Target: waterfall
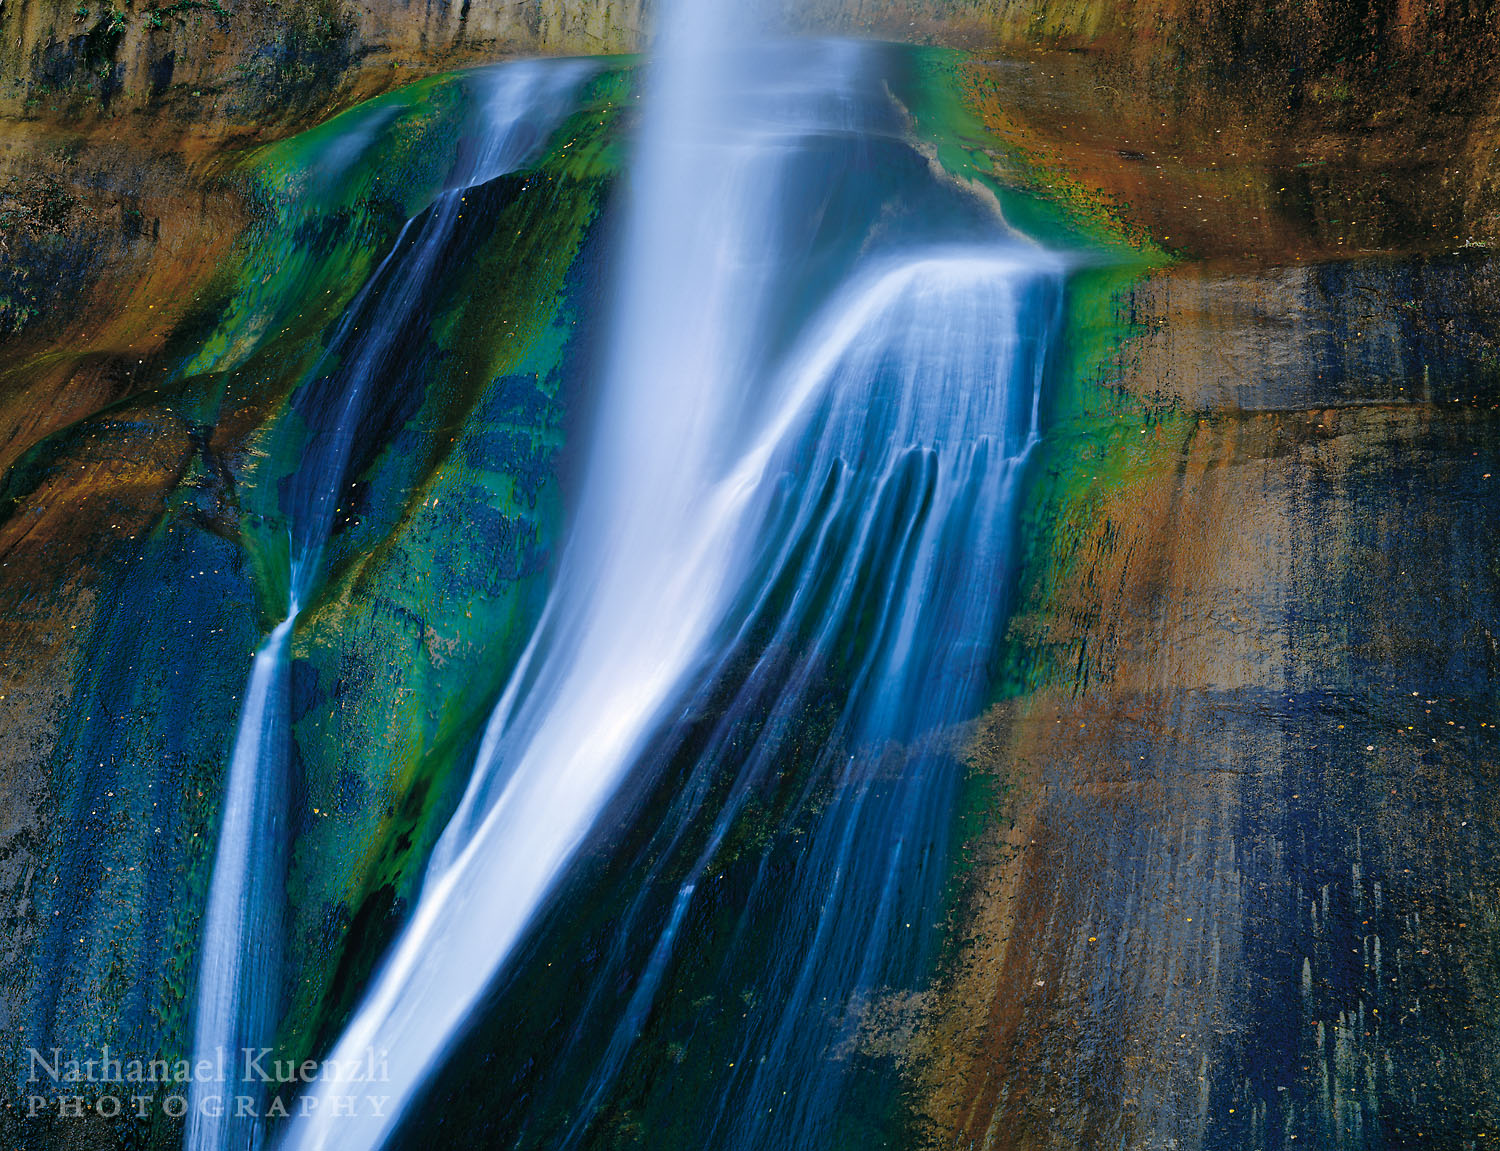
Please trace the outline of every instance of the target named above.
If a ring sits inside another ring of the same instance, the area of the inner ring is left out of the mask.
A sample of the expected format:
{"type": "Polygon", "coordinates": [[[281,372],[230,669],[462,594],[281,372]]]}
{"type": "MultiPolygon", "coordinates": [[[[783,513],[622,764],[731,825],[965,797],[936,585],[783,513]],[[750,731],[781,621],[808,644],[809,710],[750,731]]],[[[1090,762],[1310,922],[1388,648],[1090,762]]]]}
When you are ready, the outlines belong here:
{"type": "MultiPolygon", "coordinates": [[[[425,321],[439,259],[460,234],[464,191],[523,166],[543,145],[569,107],[571,95],[593,68],[581,61],[528,61],[473,73],[474,123],[444,187],[428,210],[406,221],[391,249],[345,311],[319,362],[298,392],[297,403],[310,431],[283,506],[291,539],[289,593],[285,616],[255,654],[230,760],[202,935],[193,1039],[194,1065],[207,1060],[215,1075],[191,1082],[185,1145],[193,1151],[250,1148],[261,1143],[265,1085],[246,1073],[244,1052],[269,1044],[279,1013],[280,951],[286,863],[289,644],[300,607],[314,594],[370,390],[380,387],[399,334],[425,321]]],[[[374,136],[368,132],[341,140],[324,162],[332,170],[349,162],[374,136]]]]}
{"type": "Polygon", "coordinates": [[[296,616],[295,604],[256,653],[245,695],[222,804],[223,813],[204,921],[194,1025],[194,1066],[204,1059],[216,1070],[215,1078],[194,1078],[190,1086],[190,1115],[185,1145],[191,1148],[249,1148],[256,1144],[257,1125],[253,1119],[234,1116],[233,1098],[245,1092],[238,1067],[242,1048],[260,1043],[274,1028],[274,998],[280,958],[282,889],[285,875],[285,804],[288,677],[286,651],[296,616]]]}
{"type": "MultiPolygon", "coordinates": [[[[953,775],[947,728],[978,706],[1003,601],[1015,488],[1038,435],[1041,374],[1062,298],[1060,262],[1009,231],[986,200],[941,178],[902,138],[903,123],[878,74],[879,48],[839,42],[757,43],[725,4],[681,2],[665,15],[630,173],[628,217],[610,348],[584,484],[554,590],[532,639],[490,718],[466,793],[436,848],[412,914],[284,1134],[286,1148],[375,1148],[386,1142],[442,1061],[599,817],[628,777],[656,772],[708,698],[732,700],[690,770],[660,839],[669,858],[719,795],[701,850],[681,868],[670,910],[636,969],[613,973],[631,986],[567,1138],[580,1138],[649,1013],[686,912],[744,799],[772,767],[783,734],[820,671],[859,649],[833,739],[807,787],[833,791],[800,867],[785,938],[767,971],[785,980],[786,1003],[752,1044],[783,1064],[744,1072],[757,1099],[791,1081],[824,1098],[839,1089],[798,1030],[817,1031],[798,1012],[832,991],[846,1001],[892,977],[919,948],[904,916],[934,892],[942,854],[928,833],[952,806],[953,775]],[[862,203],[841,184],[844,168],[890,142],[926,197],[903,216],[887,202],[862,203]],[[747,750],[734,736],[734,722],[752,713],[766,720],[762,741],[747,750]],[[907,742],[911,763],[893,783],[880,748],[907,742]],[[378,1083],[357,1079],[373,1052],[386,1074],[378,1083]],[[922,210],[937,205],[959,222],[933,226],[922,210]]],[[[737,1146],[808,1146],[760,1115],[705,1116],[715,1139],[737,1146]]],[[[761,910],[785,896],[767,882],[751,894],[761,910]]],[[[810,1111],[796,1131],[815,1132],[821,1120],[810,1111]]]]}

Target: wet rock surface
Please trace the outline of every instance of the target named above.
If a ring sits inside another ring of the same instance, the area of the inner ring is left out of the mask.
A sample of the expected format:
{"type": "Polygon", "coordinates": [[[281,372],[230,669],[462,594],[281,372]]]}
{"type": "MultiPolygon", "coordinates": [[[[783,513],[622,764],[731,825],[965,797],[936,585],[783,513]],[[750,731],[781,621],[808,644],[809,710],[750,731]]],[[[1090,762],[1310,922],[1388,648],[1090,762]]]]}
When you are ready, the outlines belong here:
{"type": "Polygon", "coordinates": [[[939,1063],[943,1120],[984,1146],[1295,1146],[1427,1146],[1493,1132],[1487,1069],[1493,1057],[1493,840],[1483,832],[1496,818],[1493,669],[1496,555],[1483,523],[1493,514],[1494,411],[1490,404],[1207,417],[1193,423],[1169,472],[1105,507],[1071,558],[1078,567],[1038,618],[1017,619],[1031,636],[1061,649],[1047,688],[1026,700],[998,763],[1024,769],[1016,818],[979,901],[981,937],[958,984],[974,1063],[956,1077],[939,1063]]]}
{"type": "Polygon", "coordinates": [[[1055,494],[1010,635],[1027,689],[985,721],[971,751],[976,768],[1005,784],[988,829],[972,843],[964,946],[928,1041],[926,1112],[933,1144],[994,1147],[1458,1147],[1497,1133],[1490,1077],[1496,1042],[1494,821],[1498,815],[1495,676],[1500,560],[1489,525],[1500,501],[1490,255],[1463,251],[1253,268],[1182,264],[1116,290],[1112,302],[1130,330],[1098,381],[1140,405],[1114,429],[1141,442],[1123,471],[1092,461],[1086,421],[1060,424],[1042,488],[1055,494]]]}
{"type": "Polygon", "coordinates": [[[1265,1148],[1472,1147],[1494,1137],[1495,862],[1495,630],[1500,568],[1488,525],[1496,512],[1497,333],[1485,157],[1486,116],[1428,91],[1422,108],[1395,99],[1380,116],[1293,101],[1205,86],[1186,102],[1108,81],[1098,55],[994,61],[972,87],[996,133],[1039,161],[1042,182],[1184,258],[1169,267],[1093,287],[1104,345],[1082,391],[1060,403],[1036,486],[1039,502],[1011,643],[1010,689],[973,736],[969,752],[985,817],[966,848],[955,956],[917,1050],[919,1137],[934,1146],[1265,1148]]]}
{"type": "MultiPolygon", "coordinates": [[[[348,301],[451,161],[466,91],[451,78],[398,96],[364,121],[265,152],[213,144],[123,153],[97,134],[74,150],[103,193],[70,201],[65,226],[36,240],[64,251],[81,237],[101,236],[91,274],[57,285],[59,301],[5,340],[0,424],[5,430],[0,509],[0,910],[8,942],[1,956],[0,1135],[23,1146],[180,1146],[182,1126],[158,1110],[146,1119],[29,1115],[26,1048],[176,1059],[188,1054],[201,927],[228,756],[254,651],[285,602],[285,529],[266,525],[306,436],[294,398],[348,301]],[[114,190],[130,183],[160,230],[122,242],[107,208],[114,190]],[[363,146],[394,123],[394,135],[369,154],[336,146],[351,139],[363,146]]],[[[442,291],[400,337],[407,372],[372,406],[333,528],[331,589],[308,613],[292,667],[295,771],[278,831],[295,844],[284,1045],[305,1054],[342,1018],[410,892],[455,787],[451,766],[470,755],[486,708],[541,602],[558,499],[555,467],[577,310],[566,299],[593,295],[593,225],[608,173],[577,122],[546,170],[497,179],[467,199],[474,230],[452,245],[442,291]],[[490,308],[467,308],[477,281],[490,308]]],[[[53,162],[58,134],[40,129],[13,148],[18,173],[53,162]]],[[[610,117],[608,82],[578,114],[596,126],[610,117]]]]}

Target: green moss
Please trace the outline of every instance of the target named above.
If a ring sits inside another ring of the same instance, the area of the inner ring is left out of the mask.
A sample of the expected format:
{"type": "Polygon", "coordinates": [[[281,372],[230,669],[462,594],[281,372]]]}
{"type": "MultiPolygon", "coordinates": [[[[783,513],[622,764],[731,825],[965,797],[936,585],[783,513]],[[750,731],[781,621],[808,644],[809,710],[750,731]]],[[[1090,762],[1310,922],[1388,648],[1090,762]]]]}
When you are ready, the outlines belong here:
{"type": "Polygon", "coordinates": [[[175,19],[179,23],[185,23],[187,13],[208,13],[213,15],[220,29],[227,28],[231,12],[218,0],[175,0],[175,2],[164,6],[152,7],[147,10],[145,19],[148,28],[155,29],[164,27],[167,21],[175,19]]]}
{"type": "MultiPolygon", "coordinates": [[[[290,892],[296,973],[281,1042],[300,1057],[330,1039],[377,959],[461,788],[483,724],[543,604],[561,508],[552,462],[562,442],[564,365],[578,317],[569,284],[614,170],[612,135],[626,82],[621,72],[605,72],[587,89],[581,110],[558,131],[552,149],[532,169],[467,191],[462,201],[465,235],[474,242],[442,276],[422,346],[408,350],[406,361],[419,366],[399,381],[401,402],[386,413],[375,451],[353,479],[357,497],[330,544],[328,585],[306,610],[295,641],[299,704],[293,739],[307,775],[308,806],[294,856],[290,892]]],[[[296,448],[276,445],[256,469],[259,507],[296,448]]],[[[260,443],[297,445],[303,433],[289,403],[260,443]]],[[[254,532],[266,571],[284,562],[285,536],[261,526],[254,532]]]]}
{"type": "Polygon", "coordinates": [[[956,178],[994,196],[1006,220],[1023,236],[1050,248],[1097,261],[1143,268],[1165,263],[1167,254],[1129,226],[1116,207],[1043,161],[1039,156],[997,138],[984,127],[989,104],[998,98],[998,85],[964,53],[942,48],[906,48],[907,73],[896,94],[908,111],[914,135],[928,143],[937,162],[956,178]]]}
{"type": "Polygon", "coordinates": [[[241,244],[219,320],[182,364],[182,386],[200,395],[206,421],[222,425],[247,420],[254,425],[242,450],[238,495],[244,544],[256,572],[266,626],[282,617],[288,598],[288,530],[280,506],[279,485],[296,467],[307,444],[307,430],[291,405],[293,393],[316,373],[334,365],[325,358],[335,325],[390,246],[404,221],[427,205],[451,164],[464,106],[463,87],[453,76],[432,78],[355,108],[306,133],[250,153],[236,173],[257,208],[256,221],[241,244]],[[350,139],[364,143],[351,153],[350,139]]]}

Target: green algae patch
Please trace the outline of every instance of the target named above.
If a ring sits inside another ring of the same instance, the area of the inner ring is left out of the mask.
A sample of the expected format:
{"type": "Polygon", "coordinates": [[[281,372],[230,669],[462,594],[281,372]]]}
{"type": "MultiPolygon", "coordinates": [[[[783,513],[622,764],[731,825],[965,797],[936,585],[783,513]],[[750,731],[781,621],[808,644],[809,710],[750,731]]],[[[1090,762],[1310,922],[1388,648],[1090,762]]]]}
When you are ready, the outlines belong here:
{"type": "Polygon", "coordinates": [[[241,248],[237,273],[239,287],[215,331],[181,370],[184,375],[235,370],[267,342],[298,343],[317,337],[332,316],[340,315],[403,223],[428,204],[452,162],[463,105],[462,86],[451,76],[430,79],[348,110],[319,127],[250,153],[240,167],[259,216],[241,248]]]}
{"type": "Polygon", "coordinates": [[[907,69],[895,95],[908,112],[912,133],[930,147],[932,159],[956,179],[984,189],[998,205],[1004,218],[1020,235],[1045,247],[1142,269],[1166,262],[1169,255],[1110,198],[1071,177],[1045,154],[1018,141],[1004,101],[1004,90],[986,73],[983,63],[960,51],[939,48],[905,48],[901,53],[907,69]]]}
{"type": "Polygon", "coordinates": [[[358,456],[328,550],[329,581],[305,612],[294,643],[294,742],[307,774],[307,805],[293,857],[290,890],[293,947],[300,960],[280,1041],[300,1058],[332,1041],[415,893],[421,868],[458,798],[487,716],[537,619],[549,587],[562,512],[554,462],[565,441],[566,393],[585,305],[594,297],[594,227],[613,173],[609,141],[623,88],[620,75],[604,71],[585,87],[579,111],[559,128],[547,153],[529,169],[463,192],[461,207],[466,239],[446,262],[424,331],[406,350],[399,402],[380,406],[367,419],[379,449],[358,456]]]}
{"type": "Polygon", "coordinates": [[[430,79],[351,109],[318,128],[255,152],[242,165],[252,200],[260,207],[256,224],[244,242],[234,290],[217,326],[183,367],[184,375],[203,375],[217,391],[220,423],[251,417],[240,446],[242,531],[262,589],[263,627],[285,615],[288,593],[288,537],[281,505],[280,480],[294,470],[307,448],[308,430],[292,402],[298,388],[339,366],[329,347],[340,323],[409,217],[427,206],[452,162],[465,110],[464,86],[452,76],[430,79]]]}

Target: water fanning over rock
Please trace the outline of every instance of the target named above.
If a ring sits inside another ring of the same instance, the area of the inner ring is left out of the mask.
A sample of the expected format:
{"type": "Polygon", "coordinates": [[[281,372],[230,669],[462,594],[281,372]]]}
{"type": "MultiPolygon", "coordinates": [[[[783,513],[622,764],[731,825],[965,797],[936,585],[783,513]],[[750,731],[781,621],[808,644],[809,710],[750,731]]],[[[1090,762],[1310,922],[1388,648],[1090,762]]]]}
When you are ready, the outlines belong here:
{"type": "Polygon", "coordinates": [[[368,1085],[328,1075],[310,1087],[287,1147],[379,1147],[436,1069],[597,819],[627,778],[649,779],[686,735],[684,716],[709,697],[732,697],[662,826],[663,857],[676,871],[646,876],[647,888],[678,884],[667,918],[653,926],[634,909],[623,920],[652,945],[640,962],[598,976],[633,988],[590,1072],[571,1135],[584,1135],[654,1000],[683,918],[725,832],[780,755],[788,722],[832,664],[846,674],[846,703],[806,788],[834,793],[791,891],[758,887],[747,916],[784,901],[786,934],[764,976],[792,992],[752,1042],[765,1067],[723,1097],[766,1097],[799,1082],[808,1114],[795,1128],[724,1110],[705,1132],[738,1146],[797,1143],[827,1118],[827,1028],[799,1024],[810,1003],[835,995],[840,1005],[905,971],[923,947],[903,917],[932,900],[953,780],[942,731],[975,704],[1003,598],[1012,502],[1022,463],[1037,437],[1041,368],[1058,309],[1058,263],[1008,231],[990,205],[947,182],[902,137],[902,116],[883,86],[881,50],[848,43],[755,44],[716,4],[679,4],[667,17],[632,170],[630,219],[611,351],[581,503],[549,608],[491,719],[468,790],[435,853],[415,912],[332,1054],[334,1066],[353,1066],[371,1048],[387,1057],[391,1081],[368,1085]],[[881,744],[908,740],[913,762],[892,779],[882,768],[881,744]],[[749,715],[765,721],[765,739],[746,747],[738,727],[749,715]],[[680,859],[688,828],[708,822],[694,858],[680,859]]]}
{"type": "Polygon", "coordinates": [[[255,1123],[233,1117],[233,1097],[245,1091],[238,1078],[241,1048],[260,1043],[274,1028],[274,996],[280,963],[281,912],[285,874],[287,696],[286,649],[296,617],[295,609],[273,631],[255,657],[230,763],[214,869],[205,916],[194,1030],[194,1058],[228,1070],[230,1083],[194,1078],[190,1102],[194,1105],[186,1144],[192,1148],[248,1147],[254,1145],[255,1123]]]}
{"type": "Polygon", "coordinates": [[[719,959],[716,986],[735,987],[758,1008],[723,1062],[715,1109],[690,1126],[694,1144],[743,1148],[829,1146],[850,1051],[873,996],[919,984],[943,874],[944,843],[957,782],[951,723],[974,713],[986,685],[986,664],[1004,604],[1014,503],[1025,459],[1037,441],[1044,352],[1059,323],[1056,268],[1032,250],[999,248],[928,254],[867,271],[831,302],[825,321],[791,363],[794,386],[816,396],[808,425],[785,444],[771,473],[785,497],[763,529],[762,549],[734,618],[743,622],[677,721],[659,736],[648,762],[662,769],[688,752],[695,761],[644,854],[655,861],[600,968],[591,973],[592,1007],[604,1008],[616,986],[632,987],[603,1053],[589,1076],[589,1092],[570,1125],[568,1145],[582,1143],[677,964],[678,933],[694,900],[711,902],[728,841],[750,806],[775,805],[777,792],[794,791],[781,824],[806,826],[793,859],[774,862],[771,849],[743,897],[733,943],[719,959]],[[809,719],[822,704],[835,681],[840,704],[809,752],[809,719]],[[674,882],[670,914],[650,906],[674,882]],[[644,964],[639,938],[652,940],[644,964]]]}
{"type": "MultiPolygon", "coordinates": [[[[326,353],[296,398],[309,437],[284,498],[291,564],[287,613],[256,654],[230,761],[211,885],[205,911],[194,1029],[194,1062],[206,1060],[226,1076],[193,1080],[186,1145],[195,1149],[244,1148],[259,1143],[265,1087],[253,1073],[246,1079],[245,1050],[253,1051],[273,1037],[279,1003],[280,950],[286,869],[288,694],[288,645],[300,607],[314,595],[359,428],[372,392],[380,389],[396,339],[409,325],[424,323],[439,259],[458,234],[466,190],[519,167],[535,154],[570,106],[570,96],[592,68],[583,62],[525,62],[475,73],[473,126],[445,188],[426,212],[410,220],[339,323],[326,353]]],[[[341,140],[325,159],[323,177],[334,179],[358,147],[369,146],[376,136],[369,126],[341,140]]]]}

